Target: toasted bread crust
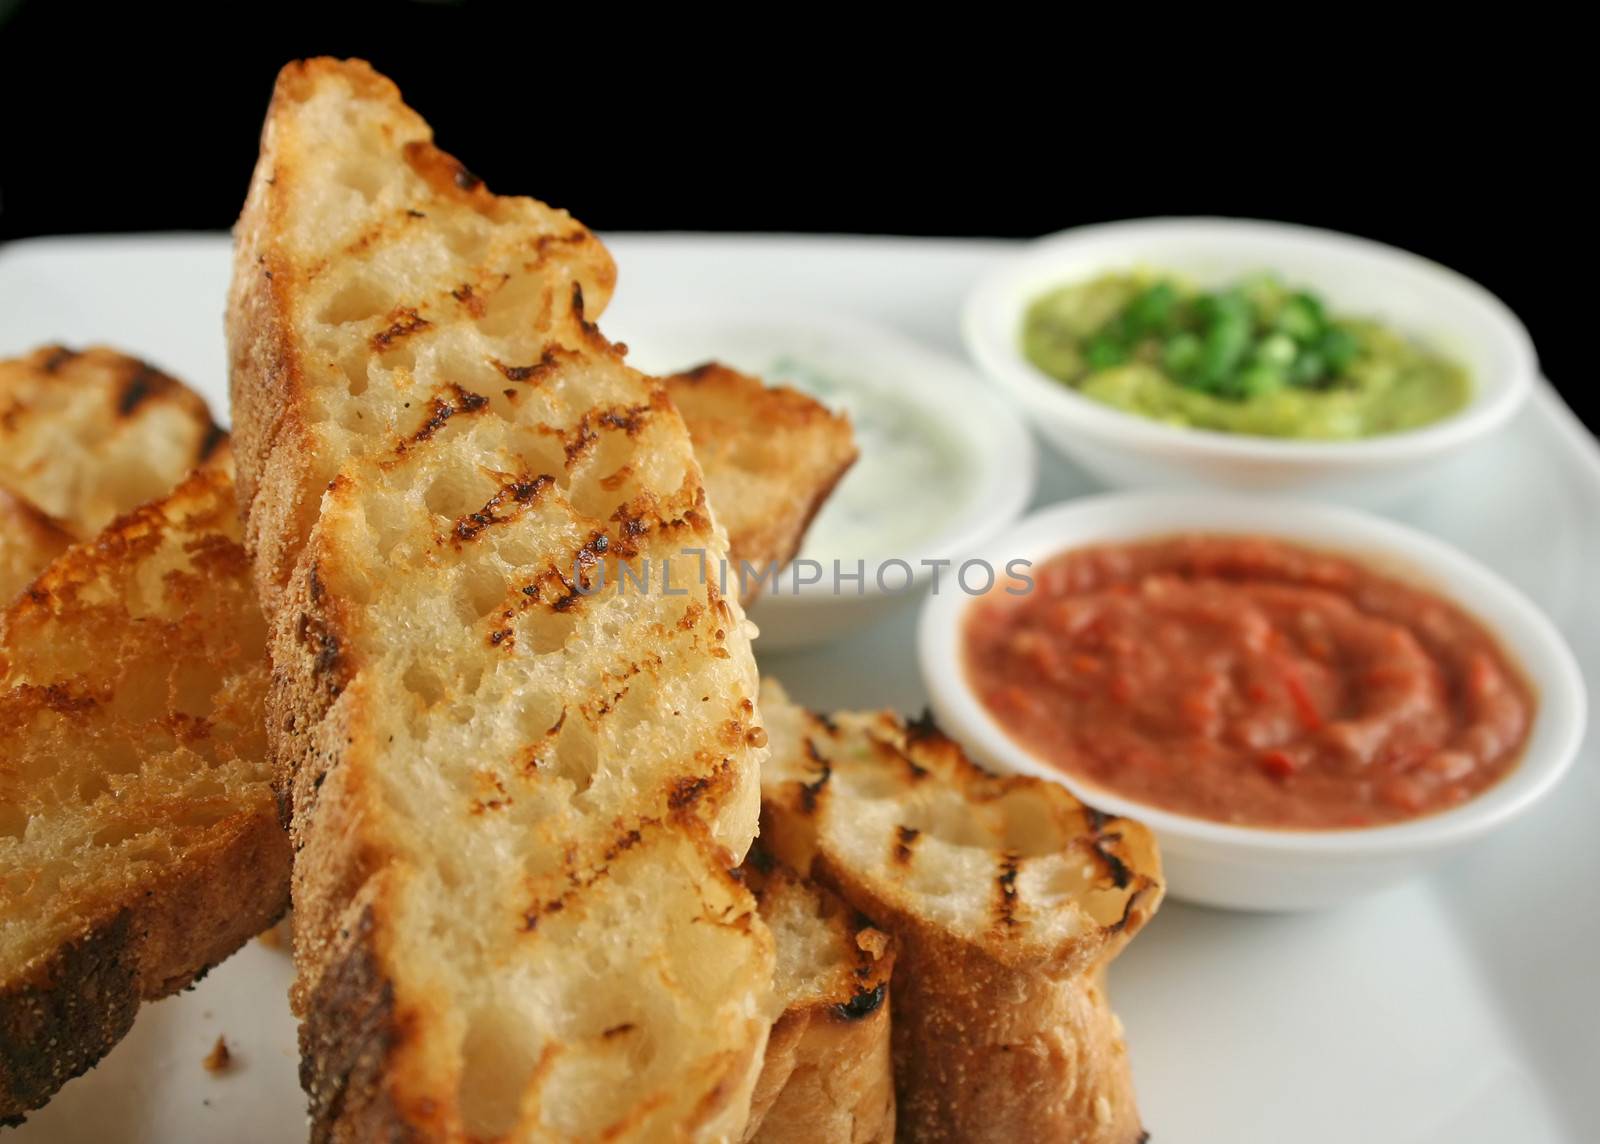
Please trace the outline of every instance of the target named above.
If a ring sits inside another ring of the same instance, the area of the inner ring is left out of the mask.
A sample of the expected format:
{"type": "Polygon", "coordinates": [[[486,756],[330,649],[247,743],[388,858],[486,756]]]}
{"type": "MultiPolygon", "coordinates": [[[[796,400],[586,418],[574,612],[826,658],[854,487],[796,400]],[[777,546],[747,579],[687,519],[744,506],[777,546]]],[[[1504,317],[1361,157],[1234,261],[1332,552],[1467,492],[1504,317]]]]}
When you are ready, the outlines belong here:
{"type": "Polygon", "coordinates": [[[825,889],[804,880],[757,849],[742,868],[778,943],[778,996],[785,1009],[772,1028],[744,1139],[759,1144],[886,1144],[895,1138],[895,1104],[890,1049],[891,1007],[890,982],[896,955],[893,939],[825,889]]]}
{"type": "Polygon", "coordinates": [[[14,878],[0,888],[0,1118],[14,1119],[47,1100],[62,1083],[93,1065],[128,1029],[139,1004],[182,989],[282,914],[287,904],[290,853],[267,778],[260,712],[267,685],[261,626],[238,537],[230,474],[224,466],[195,472],[169,497],[121,518],[92,543],[74,546],[54,562],[0,620],[0,735],[8,745],[0,761],[0,801],[27,829],[0,835],[0,861],[14,878]]]}
{"type": "Polygon", "coordinates": [[[130,1030],[141,1000],[137,954],[132,939],[132,913],[123,909],[34,963],[26,979],[11,982],[0,996],[0,1125],[21,1124],[25,1113],[46,1103],[64,1083],[90,1069],[130,1030]]]}
{"type": "Polygon", "coordinates": [[[313,1142],[408,1142],[426,1139],[389,1097],[384,1080],[386,1063],[406,1031],[395,1015],[393,989],[371,946],[373,927],[371,910],[364,910],[348,930],[347,946],[332,957],[306,1007],[307,1018],[301,1027],[301,1082],[310,1099],[313,1142]]]}
{"type": "Polygon", "coordinates": [[[908,725],[886,713],[816,717],[797,708],[769,681],[761,702],[774,752],[763,781],[763,839],[777,855],[835,892],[896,936],[893,1043],[899,1133],[906,1139],[937,1141],[1075,1140],[1101,1144],[1135,1144],[1142,1136],[1121,1029],[1105,998],[1104,969],[1153,914],[1162,896],[1160,864],[1152,836],[1141,824],[1093,812],[1056,784],[1021,776],[994,776],[980,769],[927,720],[908,725]]]}
{"type": "MultiPolygon", "coordinates": [[[[806,394],[787,387],[771,386],[714,361],[665,378],[664,385],[683,415],[701,464],[711,506],[729,535],[730,579],[744,561],[757,569],[785,566],[797,555],[813,519],[858,457],[849,421],[806,394]]],[[[740,601],[748,606],[758,595],[764,579],[739,577],[744,593],[740,601]]]]}

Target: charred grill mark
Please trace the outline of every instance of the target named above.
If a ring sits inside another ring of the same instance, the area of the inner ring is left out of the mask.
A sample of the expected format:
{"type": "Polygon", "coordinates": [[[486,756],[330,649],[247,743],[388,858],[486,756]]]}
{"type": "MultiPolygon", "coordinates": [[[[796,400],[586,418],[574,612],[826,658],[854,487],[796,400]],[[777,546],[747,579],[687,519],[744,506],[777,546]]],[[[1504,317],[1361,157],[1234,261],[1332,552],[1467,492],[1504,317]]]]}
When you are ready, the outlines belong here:
{"type": "MultiPolygon", "coordinates": [[[[585,595],[578,585],[554,563],[550,562],[546,570],[535,577],[533,581],[521,587],[520,594],[525,598],[517,603],[524,608],[536,602],[545,604],[558,614],[563,614],[579,606],[585,595]]],[[[578,573],[585,578],[581,588],[590,587],[589,579],[585,574],[588,565],[584,565],[578,573]]]]}
{"type": "Polygon", "coordinates": [[[558,235],[540,234],[535,241],[535,247],[542,255],[548,247],[556,244],[577,245],[582,245],[591,240],[592,234],[586,229],[581,228],[558,235]]]}
{"type": "MultiPolygon", "coordinates": [[[[649,405],[613,406],[597,414],[585,411],[577,425],[568,433],[561,436],[567,467],[569,471],[591,449],[603,431],[621,431],[634,438],[648,423],[649,405]]],[[[524,368],[530,371],[529,377],[538,378],[543,367],[542,363],[524,368]]],[[[506,375],[519,381],[511,372],[506,375]]],[[[503,373],[507,367],[501,366],[503,373]]]]}
{"type": "Polygon", "coordinates": [[[573,432],[563,438],[563,446],[566,468],[570,470],[589,449],[598,438],[591,424],[589,416],[586,412],[573,432]]]}
{"type": "Polygon", "coordinates": [[[401,440],[395,447],[396,455],[404,455],[411,446],[428,442],[453,416],[479,412],[488,406],[488,398],[453,383],[449,388],[455,401],[448,401],[438,396],[432,397],[429,414],[422,425],[407,438],[401,440]]]}
{"type": "Polygon", "coordinates": [[[475,318],[481,318],[487,310],[483,299],[476,294],[473,286],[467,282],[462,285],[450,291],[452,297],[467,310],[469,314],[475,318]]]}
{"type": "Polygon", "coordinates": [[[844,1020],[851,1021],[861,1020],[879,1009],[883,1002],[886,992],[885,983],[880,983],[872,989],[860,992],[846,1002],[833,1006],[834,1013],[844,1020]]]}
{"type": "Polygon", "coordinates": [[[886,756],[888,761],[901,765],[906,769],[907,777],[914,783],[926,777],[928,771],[897,743],[868,732],[867,738],[873,749],[875,754],[882,758],[886,756]]]}
{"type": "Polygon", "coordinates": [[[675,811],[682,811],[695,805],[710,785],[710,779],[704,776],[677,779],[673,784],[668,796],[668,806],[675,811]]]}
{"type": "Polygon", "coordinates": [[[591,572],[599,566],[603,555],[609,547],[609,538],[602,532],[594,532],[587,543],[578,549],[574,555],[574,566],[585,588],[592,584],[591,572]]]}
{"type": "Polygon", "coordinates": [[[600,333],[592,322],[584,316],[584,289],[581,282],[573,282],[573,317],[578,319],[578,324],[584,328],[584,334],[600,333]]]}
{"type": "Polygon", "coordinates": [[[896,831],[896,839],[892,855],[893,859],[896,864],[904,866],[909,864],[913,855],[913,850],[921,835],[918,829],[904,825],[898,825],[896,831]]]}
{"type": "Polygon", "coordinates": [[[555,481],[548,474],[532,478],[522,477],[500,488],[482,508],[458,519],[453,526],[453,534],[459,542],[470,542],[491,526],[515,519],[522,509],[537,499],[555,481]]]}
{"type": "Polygon", "coordinates": [[[600,348],[610,350],[609,344],[600,334],[597,325],[587,320],[585,316],[585,305],[581,283],[573,282],[571,302],[573,315],[577,321],[587,340],[592,343],[599,342],[600,348]]]}
{"type": "Polygon", "coordinates": [[[631,437],[636,436],[645,423],[650,406],[646,405],[638,406],[614,407],[601,414],[599,418],[600,424],[607,428],[622,430],[631,437]]]}
{"type": "Polygon", "coordinates": [[[1093,850],[1099,851],[1099,856],[1106,861],[1106,865],[1110,870],[1110,881],[1120,890],[1125,890],[1128,883],[1133,882],[1133,870],[1128,869],[1128,865],[1110,851],[1097,843],[1093,850]]]}
{"type": "Polygon", "coordinates": [[[999,924],[1012,928],[1018,924],[1015,915],[1017,904],[1017,896],[1016,883],[1019,859],[1017,853],[1008,851],[1000,856],[1000,868],[996,881],[998,896],[996,902],[996,919],[999,924]]]}
{"type": "Polygon", "coordinates": [[[524,912],[523,923],[524,932],[532,932],[536,930],[542,917],[547,914],[558,912],[564,908],[564,903],[562,899],[558,898],[541,903],[536,903],[524,912]]]}
{"type": "Polygon", "coordinates": [[[203,461],[208,460],[228,437],[227,432],[213,422],[209,427],[201,443],[198,454],[198,460],[203,461]]]}
{"type": "Polygon", "coordinates": [[[608,863],[640,843],[642,836],[639,829],[635,828],[623,833],[604,853],[604,861],[608,863]]]}
{"type": "Polygon", "coordinates": [[[573,591],[560,596],[553,602],[552,607],[557,613],[564,613],[576,606],[581,599],[581,594],[573,591]]]}
{"type": "Polygon", "coordinates": [[[123,384],[118,394],[116,410],[119,417],[126,418],[131,416],[145,400],[153,394],[167,387],[169,380],[147,364],[138,362],[123,384]]]}
{"type": "Polygon", "coordinates": [[[1107,833],[1104,828],[1112,819],[1101,811],[1085,805],[1083,809],[1092,835],[1091,846],[1110,876],[1115,887],[1122,890],[1131,883],[1133,875],[1126,863],[1108,847],[1112,844],[1122,841],[1121,833],[1107,833]]]}
{"type": "Polygon", "coordinates": [[[407,337],[431,327],[432,323],[421,317],[415,308],[401,306],[391,313],[391,325],[373,336],[370,342],[371,348],[380,354],[386,352],[397,342],[407,337]]]}
{"type": "Polygon", "coordinates": [[[1120,841],[1120,835],[1108,835],[1103,839],[1097,838],[1094,844],[1096,852],[1106,866],[1116,888],[1124,889],[1131,883],[1132,873],[1128,866],[1113,852],[1105,846],[1104,841],[1120,841]]]}
{"type": "Polygon", "coordinates": [[[560,361],[560,356],[555,347],[549,346],[542,351],[539,361],[529,365],[521,366],[509,365],[497,359],[492,359],[494,366],[509,380],[519,382],[539,381],[548,376],[558,368],[560,361]]]}
{"type": "Polygon", "coordinates": [[[472,205],[481,210],[489,198],[481,180],[456,159],[425,140],[412,140],[403,145],[402,154],[405,161],[429,186],[442,193],[466,194],[472,201],[472,205]]]}
{"type": "Polygon", "coordinates": [[[651,511],[646,498],[641,497],[618,508],[609,518],[618,524],[616,539],[607,539],[606,552],[624,561],[636,557],[641,549],[638,539],[649,533],[654,518],[649,515],[651,511]]]}
{"type": "Polygon", "coordinates": [[[1125,903],[1123,913],[1118,920],[1107,927],[1109,933],[1118,934],[1125,930],[1130,920],[1133,908],[1143,895],[1143,891],[1141,890],[1130,895],[1125,903]]]}
{"type": "Polygon", "coordinates": [[[41,367],[46,374],[55,374],[63,367],[81,356],[79,352],[63,346],[56,346],[50,350],[41,367]]]}
{"type": "Polygon", "coordinates": [[[801,801],[804,811],[809,814],[815,812],[818,797],[831,779],[831,764],[818,753],[813,742],[809,738],[804,740],[805,748],[809,756],[820,768],[820,773],[814,781],[801,786],[801,801]]]}

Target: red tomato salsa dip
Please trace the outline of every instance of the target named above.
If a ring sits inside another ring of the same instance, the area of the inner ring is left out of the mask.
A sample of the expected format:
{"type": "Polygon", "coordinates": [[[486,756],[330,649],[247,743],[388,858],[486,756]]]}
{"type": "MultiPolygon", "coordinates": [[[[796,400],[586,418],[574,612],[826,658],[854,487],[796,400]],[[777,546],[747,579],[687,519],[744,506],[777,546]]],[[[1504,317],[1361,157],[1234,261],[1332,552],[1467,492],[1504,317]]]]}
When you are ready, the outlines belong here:
{"type": "Polygon", "coordinates": [[[1395,822],[1443,810],[1478,794],[1513,769],[1526,739],[1536,702],[1528,686],[1482,626],[1442,597],[1376,573],[1353,560],[1258,536],[1185,536],[1163,540],[1071,550],[1033,569],[1034,587],[1022,596],[993,591],[970,608],[963,631],[969,677],[982,702],[1020,744],[1057,768],[1126,797],[1183,814],[1249,826],[1307,829],[1361,827],[1395,822]]]}

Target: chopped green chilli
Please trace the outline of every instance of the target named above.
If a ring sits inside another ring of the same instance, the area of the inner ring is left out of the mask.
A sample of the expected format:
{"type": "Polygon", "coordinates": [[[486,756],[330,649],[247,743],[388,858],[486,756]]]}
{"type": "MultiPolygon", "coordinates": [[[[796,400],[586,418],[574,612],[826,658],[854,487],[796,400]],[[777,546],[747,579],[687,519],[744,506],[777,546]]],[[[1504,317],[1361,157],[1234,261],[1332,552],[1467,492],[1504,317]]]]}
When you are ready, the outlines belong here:
{"type": "Polygon", "coordinates": [[[1169,277],[1122,273],[1052,290],[1037,298],[1028,309],[1022,329],[1022,352],[1040,370],[1097,401],[1161,421],[1228,432],[1316,439],[1349,439],[1407,430],[1439,420],[1467,404],[1471,379],[1458,363],[1418,347],[1376,322],[1331,316],[1316,294],[1290,289],[1270,276],[1257,276],[1217,291],[1196,291],[1169,277]]]}

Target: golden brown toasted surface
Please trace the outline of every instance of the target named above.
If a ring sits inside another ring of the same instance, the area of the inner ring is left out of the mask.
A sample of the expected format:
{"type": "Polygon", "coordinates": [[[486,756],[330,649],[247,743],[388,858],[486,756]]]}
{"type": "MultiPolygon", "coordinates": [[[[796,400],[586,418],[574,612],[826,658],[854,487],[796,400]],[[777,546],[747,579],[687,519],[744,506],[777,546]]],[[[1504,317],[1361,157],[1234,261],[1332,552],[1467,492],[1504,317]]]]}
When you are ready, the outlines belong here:
{"type": "Polygon", "coordinates": [[[778,863],[757,846],[742,867],[745,882],[756,892],[761,916],[773,934],[777,950],[775,989],[782,1012],[773,1027],[744,1138],[766,1144],[837,1142],[864,1144],[894,1140],[894,1101],[890,1046],[890,978],[894,964],[894,940],[833,894],[778,863]]]}
{"type": "Polygon", "coordinates": [[[1120,1027],[1103,993],[1104,968],[1155,912],[1163,892],[1159,859],[1151,833],[1138,822],[1098,814],[1058,785],[1024,776],[994,776],[978,767],[926,720],[908,724],[885,712],[815,716],[791,703],[771,680],[763,687],[762,710],[773,754],[763,774],[763,842],[781,859],[822,883],[895,935],[899,949],[892,987],[897,1115],[901,1135],[918,1140],[1072,1139],[1104,1144],[1131,1144],[1142,1136],[1120,1027]]]}
{"type": "Polygon", "coordinates": [[[427,127],[366,64],[316,60],[286,67],[270,107],[257,169],[239,226],[228,325],[246,523],[269,616],[274,677],[268,726],[293,816],[296,1006],[302,1017],[302,1070],[317,1139],[724,1139],[741,1132],[771,1020],[772,942],[747,891],[729,875],[756,832],[761,750],[750,636],[739,605],[698,580],[698,550],[723,555],[684,423],[660,384],[633,371],[591,323],[612,280],[610,257],[579,223],[532,200],[496,198],[430,143],[427,127]],[[620,582],[621,562],[652,578],[649,589],[620,582]]]}
{"type": "Polygon", "coordinates": [[[73,537],[66,527],[25,498],[0,486],[0,601],[10,601],[52,560],[72,543],[73,537]]]}
{"type": "MultiPolygon", "coordinates": [[[[708,497],[718,521],[729,533],[730,583],[741,561],[763,570],[786,565],[798,552],[812,519],[858,456],[849,421],[807,395],[788,387],[769,387],[758,379],[713,362],[663,379],[688,427],[703,471],[708,497]]],[[[746,606],[759,591],[761,580],[753,576],[735,582],[747,584],[746,606]]]]}
{"type": "MultiPolygon", "coordinates": [[[[220,443],[222,436],[199,395],[155,367],[109,348],[95,347],[79,352],[59,346],[45,346],[23,357],[0,361],[0,488],[32,505],[74,538],[89,539],[115,517],[167,493],[220,443]]],[[[0,554],[8,542],[0,532],[0,554]]]]}
{"type": "Polygon", "coordinates": [[[240,540],[230,469],[225,459],[190,476],[173,493],[120,519],[92,542],[76,545],[57,558],[0,618],[0,886],[0,1118],[15,1119],[95,1062],[126,1032],[141,1001],[179,990],[276,918],[286,905],[290,856],[271,788],[262,713],[267,684],[263,625],[240,540]]]}

